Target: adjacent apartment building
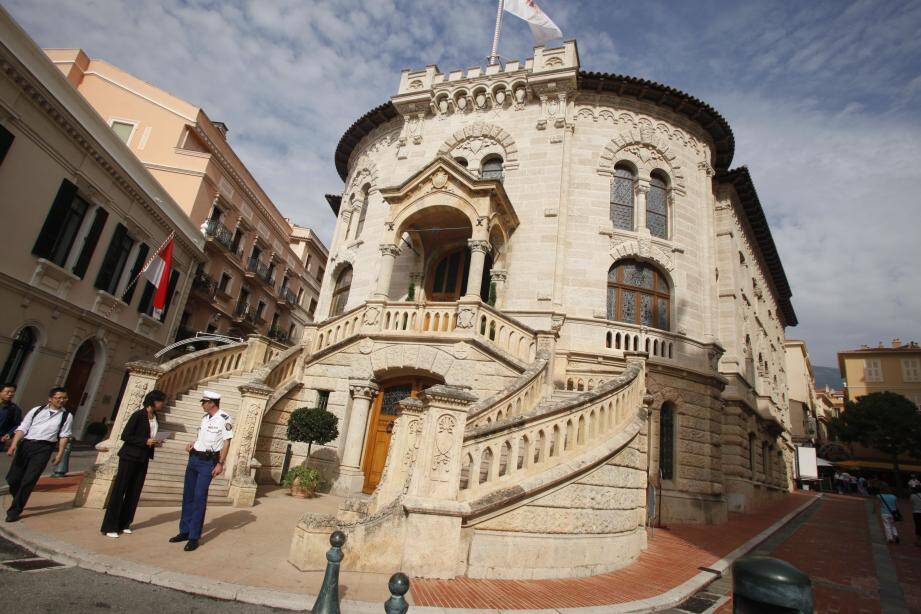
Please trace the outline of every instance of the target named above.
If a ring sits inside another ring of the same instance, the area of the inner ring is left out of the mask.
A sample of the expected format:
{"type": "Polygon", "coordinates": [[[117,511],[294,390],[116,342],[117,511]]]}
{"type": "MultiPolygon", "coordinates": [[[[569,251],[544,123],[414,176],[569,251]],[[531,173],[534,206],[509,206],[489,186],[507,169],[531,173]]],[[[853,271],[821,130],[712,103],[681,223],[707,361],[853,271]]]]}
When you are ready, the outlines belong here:
{"type": "Polygon", "coordinates": [[[205,259],[203,235],[171,196],[19,26],[0,7],[0,209],[6,230],[0,279],[0,381],[18,384],[16,400],[26,408],[44,402],[50,386],[65,385],[69,395],[68,409],[75,413],[75,431],[79,437],[87,424],[109,417],[126,382],[125,363],[147,359],[175,337],[196,270],[205,259]],[[174,233],[173,266],[165,311],[155,316],[152,306],[153,286],[143,280],[133,285],[146,259],[174,233]]]}
{"type": "Polygon", "coordinates": [[[908,398],[921,408],[921,346],[915,341],[904,343],[896,337],[888,347],[881,343],[875,349],[865,345],[859,349],[838,352],[839,369],[845,381],[845,398],[852,401],[860,397],[873,392],[888,391],[898,393],[908,398]]]}
{"type": "MultiPolygon", "coordinates": [[[[262,334],[280,341],[299,338],[309,318],[309,307],[317,302],[320,287],[290,243],[294,229],[274,205],[227,141],[228,126],[210,119],[205,111],[104,61],[90,58],[80,49],[46,49],[46,54],[176,201],[205,237],[207,261],[196,273],[189,302],[183,312],[177,336],[181,338],[203,331],[239,336],[262,334]]],[[[314,254],[327,251],[312,231],[309,237],[295,239],[295,245],[313,241],[314,254]]]]}
{"type": "Polygon", "coordinates": [[[788,339],[784,342],[791,436],[793,442],[799,444],[816,444],[818,437],[818,410],[819,404],[815,388],[814,375],[806,344],[800,340],[788,339]]]}

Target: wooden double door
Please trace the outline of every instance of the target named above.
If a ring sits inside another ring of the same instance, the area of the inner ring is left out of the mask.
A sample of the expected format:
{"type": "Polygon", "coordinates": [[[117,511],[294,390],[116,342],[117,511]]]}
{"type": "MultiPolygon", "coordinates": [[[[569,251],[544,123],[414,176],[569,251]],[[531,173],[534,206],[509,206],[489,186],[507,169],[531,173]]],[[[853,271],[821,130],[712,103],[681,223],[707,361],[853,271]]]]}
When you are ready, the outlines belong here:
{"type": "Polygon", "coordinates": [[[380,481],[388,453],[394,423],[400,412],[398,403],[409,396],[415,397],[423,390],[441,382],[432,378],[420,376],[414,376],[389,380],[382,385],[372,405],[364,455],[364,464],[363,468],[365,477],[363,492],[372,493],[380,481]]]}

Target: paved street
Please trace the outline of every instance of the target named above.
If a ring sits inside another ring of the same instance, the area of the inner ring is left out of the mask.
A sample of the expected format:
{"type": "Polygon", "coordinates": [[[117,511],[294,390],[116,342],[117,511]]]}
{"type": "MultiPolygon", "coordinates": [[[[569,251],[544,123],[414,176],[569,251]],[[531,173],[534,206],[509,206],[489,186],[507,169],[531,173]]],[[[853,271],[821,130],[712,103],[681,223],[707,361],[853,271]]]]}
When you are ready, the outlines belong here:
{"type": "Polygon", "coordinates": [[[0,537],[0,584],[4,591],[4,611],[15,611],[24,614],[54,612],[135,612],[139,614],[160,614],[166,612],[211,613],[257,613],[284,612],[278,609],[201,597],[73,567],[55,566],[25,571],[16,570],[17,566],[42,566],[54,563],[38,558],[33,554],[0,537]]]}
{"type": "MultiPolygon", "coordinates": [[[[94,449],[87,447],[81,447],[71,452],[68,474],[80,473],[85,471],[93,466],[96,457],[98,453],[94,449]]],[[[7,473],[12,459],[4,452],[0,452],[0,483],[6,484],[3,480],[7,473]]],[[[50,476],[53,472],[53,467],[50,463],[43,475],[50,476]]]]}

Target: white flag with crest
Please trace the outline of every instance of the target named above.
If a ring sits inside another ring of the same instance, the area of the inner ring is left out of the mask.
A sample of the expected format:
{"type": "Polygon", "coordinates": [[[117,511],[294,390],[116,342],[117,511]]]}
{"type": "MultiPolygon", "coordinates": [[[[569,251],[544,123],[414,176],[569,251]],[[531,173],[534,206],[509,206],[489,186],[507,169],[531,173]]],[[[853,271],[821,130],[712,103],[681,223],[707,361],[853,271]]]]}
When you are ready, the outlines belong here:
{"type": "Polygon", "coordinates": [[[541,44],[553,39],[562,38],[562,33],[559,27],[542,11],[534,0],[505,0],[504,5],[504,10],[528,22],[536,43],[541,44]]]}

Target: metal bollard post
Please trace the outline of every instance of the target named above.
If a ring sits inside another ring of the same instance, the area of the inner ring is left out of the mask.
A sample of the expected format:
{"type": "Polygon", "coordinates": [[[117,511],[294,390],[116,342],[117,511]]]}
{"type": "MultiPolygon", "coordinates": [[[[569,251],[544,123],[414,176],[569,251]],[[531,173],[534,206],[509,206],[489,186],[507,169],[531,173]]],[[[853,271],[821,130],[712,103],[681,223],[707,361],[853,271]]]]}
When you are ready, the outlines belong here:
{"type": "Polygon", "coordinates": [[[398,572],[391,576],[388,585],[391,596],[384,604],[386,614],[406,614],[408,610],[409,606],[404,596],[409,590],[410,586],[410,580],[405,574],[398,572]]]}
{"type": "Polygon", "coordinates": [[[769,612],[813,613],[813,599],[811,581],[809,577],[791,564],[775,558],[760,556],[750,556],[738,560],[732,565],[733,587],[733,614],[755,614],[769,612]]]}
{"type": "Polygon", "coordinates": [[[65,446],[60,463],[55,466],[52,477],[59,478],[66,477],[69,470],[69,461],[72,449],[72,441],[69,439],[65,446]]]}
{"type": "Polygon", "coordinates": [[[347,539],[342,531],[334,531],[329,539],[331,547],[326,556],[328,562],[322,585],[316,600],[311,610],[312,614],[340,614],[338,592],[339,570],[343,555],[341,548],[347,539]]]}

